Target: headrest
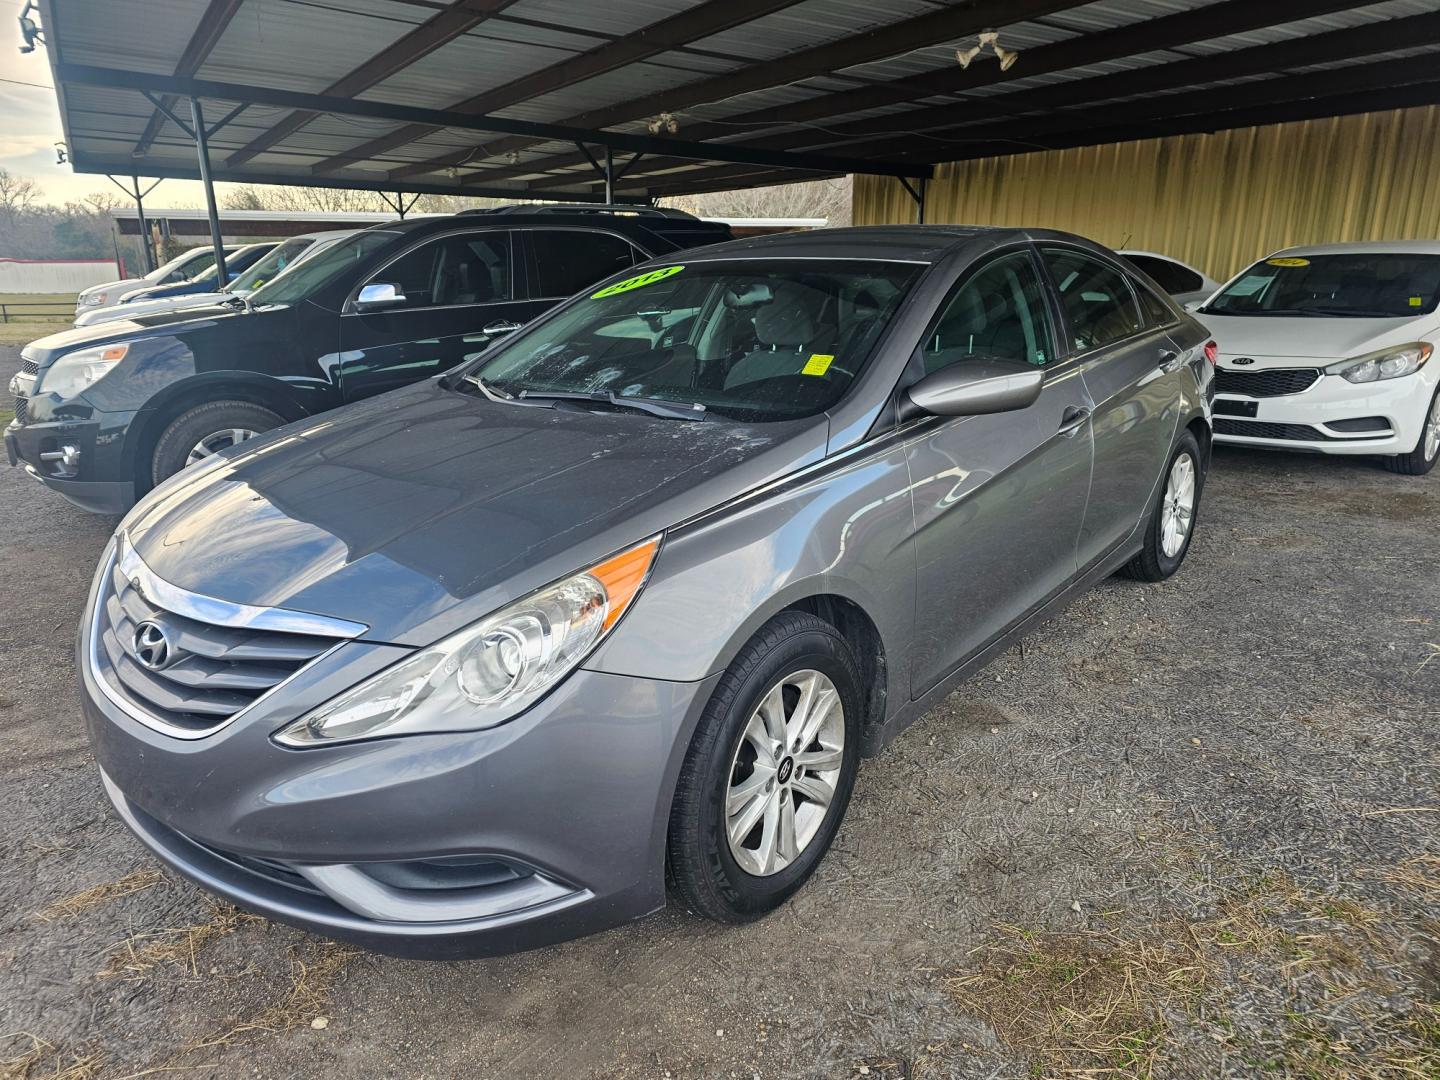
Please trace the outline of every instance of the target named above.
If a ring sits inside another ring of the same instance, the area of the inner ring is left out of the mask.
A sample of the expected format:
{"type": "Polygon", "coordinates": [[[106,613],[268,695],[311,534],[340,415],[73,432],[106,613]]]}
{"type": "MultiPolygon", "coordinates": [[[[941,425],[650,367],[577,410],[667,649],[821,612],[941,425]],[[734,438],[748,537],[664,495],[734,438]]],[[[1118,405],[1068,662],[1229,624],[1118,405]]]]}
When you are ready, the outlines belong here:
{"type": "Polygon", "coordinates": [[[755,333],[759,342],[766,345],[792,347],[807,345],[817,337],[817,317],[825,299],[824,295],[813,289],[797,283],[788,282],[775,286],[772,302],[760,308],[755,317],[755,333]]]}

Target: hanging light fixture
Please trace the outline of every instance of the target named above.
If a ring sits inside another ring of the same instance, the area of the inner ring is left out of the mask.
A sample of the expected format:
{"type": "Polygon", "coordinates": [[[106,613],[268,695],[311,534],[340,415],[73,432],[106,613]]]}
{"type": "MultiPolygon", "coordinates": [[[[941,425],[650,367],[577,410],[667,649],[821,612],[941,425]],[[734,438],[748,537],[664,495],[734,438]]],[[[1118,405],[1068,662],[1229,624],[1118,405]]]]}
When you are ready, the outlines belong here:
{"type": "Polygon", "coordinates": [[[1020,52],[1003,47],[999,44],[997,31],[987,30],[979,33],[977,44],[964,49],[957,50],[956,59],[962,68],[967,68],[987,47],[997,57],[1001,71],[1008,71],[1018,59],[1020,52]]]}

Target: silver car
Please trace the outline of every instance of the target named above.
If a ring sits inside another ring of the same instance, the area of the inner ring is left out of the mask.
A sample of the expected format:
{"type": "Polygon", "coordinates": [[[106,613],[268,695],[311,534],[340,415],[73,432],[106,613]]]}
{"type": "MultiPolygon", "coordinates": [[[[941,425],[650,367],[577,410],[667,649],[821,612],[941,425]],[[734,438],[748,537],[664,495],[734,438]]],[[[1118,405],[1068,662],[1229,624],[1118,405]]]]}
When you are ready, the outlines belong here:
{"type": "Polygon", "coordinates": [[[482,955],[538,946],[618,924],[661,908],[667,893],[709,918],[738,923],[770,912],[805,883],[840,827],[859,766],[995,654],[1086,586],[1118,571],[1155,582],[1176,572],[1187,552],[1209,459],[1214,347],[1198,324],[1110,251],[1071,235],[1039,230],[920,227],[823,231],[732,242],[627,269],[439,377],[277,430],[179,474],[144,498],[122,523],[95,577],[77,655],[88,725],[107,791],[127,825],[168,865],[246,909],[385,952],[432,957],[482,955]]]}

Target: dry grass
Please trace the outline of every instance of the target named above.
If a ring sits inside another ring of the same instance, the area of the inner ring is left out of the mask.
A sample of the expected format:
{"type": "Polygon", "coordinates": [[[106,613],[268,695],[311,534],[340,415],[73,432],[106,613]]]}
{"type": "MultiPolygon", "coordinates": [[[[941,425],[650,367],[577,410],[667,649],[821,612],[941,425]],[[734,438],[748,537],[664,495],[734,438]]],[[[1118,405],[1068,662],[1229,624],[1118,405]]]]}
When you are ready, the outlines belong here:
{"type": "Polygon", "coordinates": [[[203,922],[181,927],[168,928],[133,935],[110,950],[106,966],[98,975],[102,978],[122,977],[131,980],[142,980],[159,967],[179,967],[198,977],[197,954],[207,945],[234,932],[243,925],[265,922],[261,917],[241,910],[229,904],[207,897],[212,916],[203,922]]]}
{"type": "Polygon", "coordinates": [[[94,886],[81,892],[54,902],[36,913],[41,920],[49,921],[64,918],[73,918],[94,907],[150,888],[160,883],[163,879],[161,872],[155,869],[145,869],[128,874],[119,879],[94,886]]]}
{"type": "MultiPolygon", "coordinates": [[[[998,939],[977,952],[975,968],[949,976],[945,986],[958,1005],[990,1026],[1005,1045],[1029,1060],[1036,1076],[1097,1078],[1195,1074],[1196,1062],[1175,1060],[1203,1032],[1232,1059],[1261,1071],[1313,1080],[1435,1080],[1440,1077],[1440,1003],[1424,1000],[1396,1004],[1401,985],[1388,975],[1404,962],[1387,913],[1356,901],[1308,892],[1277,876],[1224,896],[1213,917],[1195,920],[1174,919],[1133,928],[1050,933],[1000,925],[998,939]],[[1286,1000],[1264,1017],[1263,1038],[1247,1033],[1236,1003],[1251,989],[1273,989],[1278,975],[1286,1000]]],[[[1437,859],[1427,855],[1396,868],[1393,880],[1434,890],[1437,859]]],[[[1406,985],[1424,984],[1424,978],[1406,978],[1406,985]]]]}
{"type": "Polygon", "coordinates": [[[0,1037],[0,1044],[23,1040],[29,1040],[29,1048],[16,1056],[0,1059],[0,1080],[93,1080],[99,1073],[99,1058],[92,1054],[64,1054],[47,1041],[28,1032],[16,1032],[0,1037]]]}

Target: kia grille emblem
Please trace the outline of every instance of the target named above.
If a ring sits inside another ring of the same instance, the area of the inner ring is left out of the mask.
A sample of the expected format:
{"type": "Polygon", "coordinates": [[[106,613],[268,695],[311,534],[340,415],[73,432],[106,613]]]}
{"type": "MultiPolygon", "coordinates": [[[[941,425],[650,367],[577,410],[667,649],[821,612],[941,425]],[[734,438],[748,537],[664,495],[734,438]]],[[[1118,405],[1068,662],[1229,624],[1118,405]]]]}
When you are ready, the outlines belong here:
{"type": "Polygon", "coordinates": [[[170,642],[164,628],[153,621],[146,621],[139,624],[135,631],[133,640],[135,656],[144,667],[153,671],[158,671],[164,668],[170,660],[172,651],[170,642]]]}
{"type": "Polygon", "coordinates": [[[1254,363],[1253,358],[1245,357],[1238,357],[1233,360],[1232,363],[1237,366],[1250,365],[1254,363]]]}

